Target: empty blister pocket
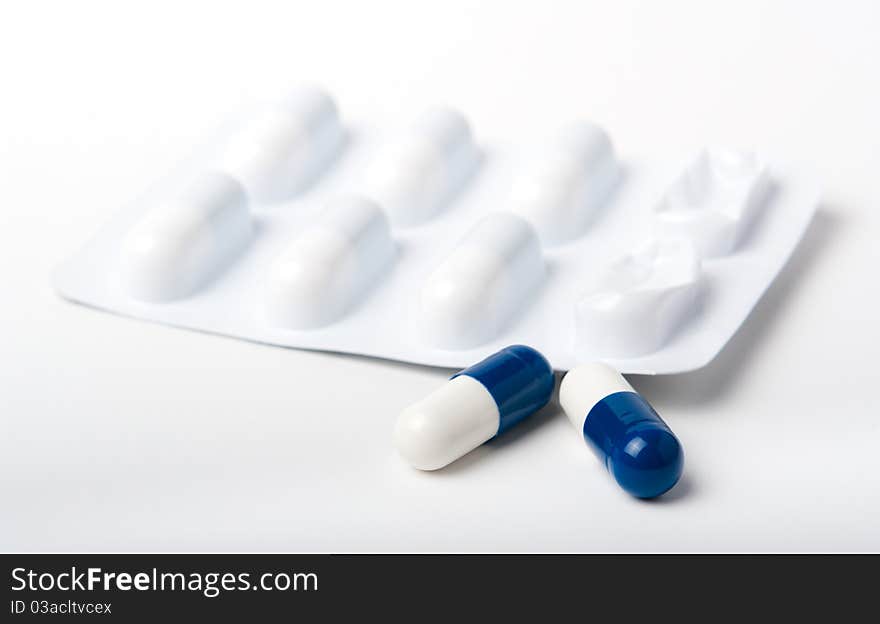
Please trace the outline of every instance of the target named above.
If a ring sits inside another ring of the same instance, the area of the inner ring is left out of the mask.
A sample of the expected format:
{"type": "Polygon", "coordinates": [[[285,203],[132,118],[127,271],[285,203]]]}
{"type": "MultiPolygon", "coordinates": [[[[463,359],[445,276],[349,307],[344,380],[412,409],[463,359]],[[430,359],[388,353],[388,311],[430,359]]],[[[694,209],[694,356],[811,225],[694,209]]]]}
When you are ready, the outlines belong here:
{"type": "Polygon", "coordinates": [[[684,326],[690,318],[700,313],[699,294],[701,279],[701,262],[696,250],[688,240],[655,240],[606,267],[598,284],[579,298],[575,307],[576,350],[588,354],[600,352],[610,357],[624,357],[637,356],[656,351],[674,337],[675,332],[684,326]]]}
{"type": "Polygon", "coordinates": [[[704,257],[716,257],[725,255],[735,250],[746,231],[755,219],[766,201],[770,187],[767,166],[753,153],[735,150],[714,148],[703,150],[674,183],[663,196],[655,211],[659,236],[686,238],[691,241],[704,257]]]}
{"type": "Polygon", "coordinates": [[[277,104],[265,107],[218,145],[213,157],[195,161],[180,176],[189,183],[160,190],[120,211],[82,250],[57,270],[54,283],[68,299],[138,318],[277,345],[363,354],[425,364],[461,367],[514,342],[530,344],[545,354],[557,370],[585,360],[603,359],[624,372],[673,373],[700,367],[713,358],[739,326],[787,259],[812,217],[818,198],[810,177],[767,165],[749,152],[711,149],[686,162],[674,155],[659,162],[641,162],[632,147],[615,145],[606,130],[586,120],[547,128],[548,139],[517,137],[504,143],[483,135],[458,111],[434,108],[393,130],[364,124],[348,129],[329,95],[303,88],[277,104]]]}

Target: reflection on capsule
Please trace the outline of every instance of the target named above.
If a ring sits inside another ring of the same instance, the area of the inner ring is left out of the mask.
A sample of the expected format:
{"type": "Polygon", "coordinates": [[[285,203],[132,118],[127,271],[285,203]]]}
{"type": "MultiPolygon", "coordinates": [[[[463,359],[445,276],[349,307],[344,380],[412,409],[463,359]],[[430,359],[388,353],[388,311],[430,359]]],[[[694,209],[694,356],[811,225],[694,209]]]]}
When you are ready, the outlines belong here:
{"type": "Polygon", "coordinates": [[[561,382],[559,398],[562,407],[573,424],[582,433],[585,440],[623,489],[637,498],[653,498],[665,493],[677,483],[682,473],[684,457],[680,443],[666,424],[654,410],[615,369],[599,362],[580,366],[568,372],[561,382]]]}
{"type": "Polygon", "coordinates": [[[459,372],[437,390],[420,401],[406,408],[399,417],[394,434],[395,445],[400,455],[415,468],[422,470],[435,470],[443,467],[518,423],[542,407],[549,401],[554,385],[553,371],[546,359],[536,349],[514,344],[459,372]]]}

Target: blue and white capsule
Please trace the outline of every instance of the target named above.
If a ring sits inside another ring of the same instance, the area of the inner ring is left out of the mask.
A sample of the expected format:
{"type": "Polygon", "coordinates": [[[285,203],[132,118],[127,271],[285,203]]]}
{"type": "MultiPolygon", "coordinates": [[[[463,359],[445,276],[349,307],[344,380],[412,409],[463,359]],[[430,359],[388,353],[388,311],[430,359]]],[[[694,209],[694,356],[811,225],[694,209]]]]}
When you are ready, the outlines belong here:
{"type": "Polygon", "coordinates": [[[513,345],[505,348],[456,374],[440,388],[420,401],[404,409],[398,419],[394,434],[395,445],[400,455],[415,468],[422,470],[440,469],[520,422],[547,404],[552,394],[555,382],[553,371],[546,359],[536,350],[524,345],[513,345]]]}
{"type": "Polygon", "coordinates": [[[651,498],[659,496],[671,489],[681,477],[684,460],[683,450],[677,438],[648,402],[637,393],[617,370],[600,363],[592,363],[570,370],[561,381],[559,397],[560,404],[573,424],[583,435],[586,442],[625,491],[638,498],[651,498]]]}

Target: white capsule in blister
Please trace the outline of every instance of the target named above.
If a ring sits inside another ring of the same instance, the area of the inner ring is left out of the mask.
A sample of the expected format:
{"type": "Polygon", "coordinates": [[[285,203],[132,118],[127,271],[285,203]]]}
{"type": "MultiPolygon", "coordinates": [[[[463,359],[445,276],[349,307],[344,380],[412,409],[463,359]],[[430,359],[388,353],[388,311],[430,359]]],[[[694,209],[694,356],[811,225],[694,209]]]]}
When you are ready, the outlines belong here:
{"type": "Polygon", "coordinates": [[[129,232],[122,245],[122,285],[134,298],[154,302],[174,300],[192,294],[218,274],[248,243],[253,233],[247,195],[239,182],[224,173],[208,172],[198,177],[179,194],[148,212],[129,232]]]}
{"type": "Polygon", "coordinates": [[[619,177],[619,167],[610,139],[603,129],[593,123],[579,122],[566,127],[550,145],[538,150],[524,167],[512,187],[510,197],[510,210],[528,220],[535,228],[544,245],[550,246],[570,241],[582,235],[596,212],[607,200],[619,177]]]}
{"type": "Polygon", "coordinates": [[[395,256],[396,249],[387,219],[382,211],[374,202],[358,197],[340,197],[330,202],[318,218],[291,242],[270,269],[266,284],[265,301],[267,318],[275,325],[293,329],[303,329],[324,326],[341,318],[357,301],[363,297],[389,267],[395,256]]]}
{"type": "Polygon", "coordinates": [[[499,211],[485,216],[457,246],[452,253],[428,278],[420,294],[419,317],[422,336],[427,343],[447,349],[463,349],[473,347],[495,339],[516,314],[526,308],[530,299],[544,279],[545,267],[540,244],[532,226],[519,216],[499,211]]]}
{"type": "Polygon", "coordinates": [[[384,146],[366,172],[365,186],[367,195],[379,203],[395,225],[417,225],[430,219],[445,206],[475,172],[479,159],[479,152],[474,143],[468,121],[459,113],[450,109],[435,109],[423,114],[406,133],[384,146]]]}
{"type": "Polygon", "coordinates": [[[344,139],[344,133],[335,104],[330,96],[322,90],[303,86],[293,91],[284,99],[266,107],[244,124],[225,144],[219,158],[218,168],[239,179],[255,202],[270,202],[288,199],[307,187],[336,155],[344,139]]]}

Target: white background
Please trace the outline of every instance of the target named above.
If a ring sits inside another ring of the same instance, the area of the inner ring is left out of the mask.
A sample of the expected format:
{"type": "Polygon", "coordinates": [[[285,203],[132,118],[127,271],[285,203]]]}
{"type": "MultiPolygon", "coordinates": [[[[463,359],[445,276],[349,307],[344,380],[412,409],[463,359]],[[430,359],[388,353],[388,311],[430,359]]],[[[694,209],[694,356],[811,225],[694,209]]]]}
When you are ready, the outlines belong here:
{"type": "Polygon", "coordinates": [[[878,398],[880,198],[880,5],[873,2],[571,2],[392,3],[256,3],[9,3],[0,10],[0,546],[1,550],[582,551],[796,551],[880,550],[880,412],[878,398]],[[618,147],[661,158],[670,147],[696,149],[706,142],[756,145],[821,173],[827,192],[819,214],[786,269],[727,348],[709,367],[690,375],[630,379],[674,428],[686,448],[686,476],[670,494],[655,503],[638,502],[617,489],[555,406],[437,474],[417,474],[394,456],[390,436],[397,412],[444,381],[448,371],[345,356],[273,348],[136,322],[65,303],[51,292],[48,274],[120,206],[162,175],[231,110],[304,79],[317,80],[334,92],[346,117],[382,119],[442,101],[464,109],[478,131],[502,134],[585,116],[607,126],[618,147]]]}

